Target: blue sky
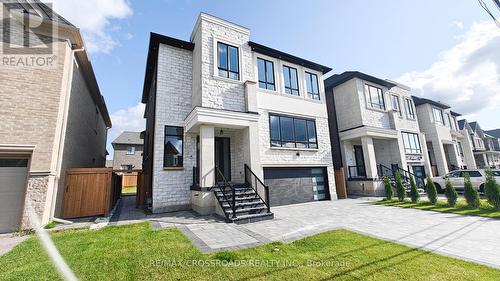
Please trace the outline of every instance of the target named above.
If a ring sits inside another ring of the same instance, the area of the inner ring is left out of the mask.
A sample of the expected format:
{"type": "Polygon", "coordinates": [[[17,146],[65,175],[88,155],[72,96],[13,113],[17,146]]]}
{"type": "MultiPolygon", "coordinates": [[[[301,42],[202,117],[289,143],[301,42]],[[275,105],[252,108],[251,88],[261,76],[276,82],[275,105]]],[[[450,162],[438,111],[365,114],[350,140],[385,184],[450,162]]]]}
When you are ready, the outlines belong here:
{"type": "MultiPolygon", "coordinates": [[[[160,0],[137,1],[115,0],[88,0],[83,7],[80,1],[66,0],[55,0],[55,7],[60,13],[82,29],[91,57],[101,91],[105,98],[115,126],[110,133],[110,141],[123,129],[137,130],[141,125],[139,104],[142,91],[146,58],[150,31],[181,39],[188,40],[199,12],[205,12],[247,27],[251,30],[251,40],[331,67],[334,74],[349,70],[358,70],[384,78],[397,80],[415,88],[415,93],[448,102],[467,115],[468,119],[479,121],[483,128],[500,128],[500,117],[492,121],[491,114],[500,113],[500,29],[492,26],[492,21],[474,0],[412,1],[408,0],[350,1],[228,1],[160,0]]],[[[492,1],[486,0],[493,12],[499,12],[492,1]]]]}

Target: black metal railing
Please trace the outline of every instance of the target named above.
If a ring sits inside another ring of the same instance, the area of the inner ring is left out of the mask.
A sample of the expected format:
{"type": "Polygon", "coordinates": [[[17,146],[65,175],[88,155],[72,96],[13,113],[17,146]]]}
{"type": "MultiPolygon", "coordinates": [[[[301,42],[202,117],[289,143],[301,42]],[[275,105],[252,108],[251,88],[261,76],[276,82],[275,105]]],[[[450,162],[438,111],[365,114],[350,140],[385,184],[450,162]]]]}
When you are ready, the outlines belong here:
{"type": "Polygon", "coordinates": [[[396,167],[390,168],[382,164],[378,164],[377,166],[378,174],[378,179],[382,179],[387,176],[393,180],[395,180],[396,172],[399,172],[402,181],[405,183],[409,184],[410,182],[410,178],[413,177],[418,187],[423,188],[425,184],[425,178],[421,177],[418,176],[413,173],[410,172],[399,167],[396,167]]]}
{"type": "Polygon", "coordinates": [[[387,177],[391,178],[395,177],[395,175],[393,169],[386,166],[382,164],[377,165],[378,179],[382,179],[387,176],[387,177]]]}
{"type": "Polygon", "coordinates": [[[348,166],[348,171],[349,179],[366,179],[366,170],[365,166],[361,165],[356,165],[358,166],[348,166]]]}
{"type": "Polygon", "coordinates": [[[224,175],[221,171],[217,166],[215,166],[215,170],[214,177],[215,187],[219,189],[225,201],[227,202],[231,209],[232,213],[232,218],[236,218],[236,194],[234,186],[230,183],[227,180],[224,175]],[[227,187],[231,188],[230,189],[230,194],[227,194],[227,187]],[[222,179],[222,182],[218,180],[218,179],[222,179]]]}
{"type": "Polygon", "coordinates": [[[245,171],[245,183],[249,185],[254,191],[261,200],[263,201],[267,208],[267,212],[270,213],[270,204],[269,187],[262,182],[258,177],[250,168],[247,164],[244,165],[245,171]],[[262,189],[263,189],[264,193],[264,197],[260,195],[262,189]]]}

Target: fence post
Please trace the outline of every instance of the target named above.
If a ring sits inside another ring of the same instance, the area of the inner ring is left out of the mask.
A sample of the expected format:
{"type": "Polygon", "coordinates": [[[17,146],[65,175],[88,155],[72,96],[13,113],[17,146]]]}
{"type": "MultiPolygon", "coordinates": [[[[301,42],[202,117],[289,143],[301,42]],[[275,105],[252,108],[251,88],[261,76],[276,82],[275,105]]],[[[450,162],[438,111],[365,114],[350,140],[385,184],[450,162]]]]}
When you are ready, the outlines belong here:
{"type": "Polygon", "coordinates": [[[265,190],[265,195],[267,203],[266,206],[267,204],[267,212],[270,213],[270,207],[269,192],[269,187],[266,185],[264,186],[265,190]]]}

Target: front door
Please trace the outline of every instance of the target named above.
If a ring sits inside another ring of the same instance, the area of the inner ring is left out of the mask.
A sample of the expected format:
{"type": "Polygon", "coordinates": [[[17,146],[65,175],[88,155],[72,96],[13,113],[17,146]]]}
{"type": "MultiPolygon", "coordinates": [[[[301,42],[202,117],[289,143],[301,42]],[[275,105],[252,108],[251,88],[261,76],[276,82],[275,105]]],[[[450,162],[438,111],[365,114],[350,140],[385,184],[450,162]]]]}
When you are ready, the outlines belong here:
{"type": "Polygon", "coordinates": [[[224,182],[223,176],[227,181],[231,181],[231,174],[230,151],[230,139],[223,137],[215,137],[215,166],[219,169],[221,173],[216,170],[216,178],[217,182],[224,182]]]}
{"type": "Polygon", "coordinates": [[[424,180],[426,177],[425,169],[424,166],[412,166],[414,175],[418,178],[415,179],[418,186],[424,186],[424,180]]]}
{"type": "Polygon", "coordinates": [[[366,173],[364,159],[363,151],[362,146],[358,145],[354,145],[354,149],[356,168],[358,178],[359,177],[366,177],[366,173]]]}

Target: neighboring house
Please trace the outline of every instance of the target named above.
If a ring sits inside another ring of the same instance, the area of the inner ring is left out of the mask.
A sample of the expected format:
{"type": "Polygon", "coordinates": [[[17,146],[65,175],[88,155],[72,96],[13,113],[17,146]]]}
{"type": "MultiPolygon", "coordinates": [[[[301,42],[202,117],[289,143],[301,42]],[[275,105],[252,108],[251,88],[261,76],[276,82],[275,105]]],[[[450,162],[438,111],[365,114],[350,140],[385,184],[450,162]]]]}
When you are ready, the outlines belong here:
{"type": "Polygon", "coordinates": [[[412,174],[422,186],[424,177],[430,173],[430,167],[426,152],[426,143],[425,136],[420,132],[417,117],[409,88],[405,86],[389,80],[382,79],[356,71],[350,71],[334,75],[325,80],[325,84],[330,121],[331,134],[335,168],[344,168],[347,179],[347,193],[352,194],[384,195],[383,176],[387,175],[392,176],[397,170],[407,181],[412,174]]]}
{"type": "Polygon", "coordinates": [[[500,129],[496,129],[494,130],[489,130],[485,131],[486,133],[494,138],[496,139],[494,140],[493,141],[493,146],[495,150],[496,151],[500,151],[500,129]]]}
{"type": "Polygon", "coordinates": [[[421,131],[426,134],[428,153],[432,169],[432,176],[442,176],[446,174],[450,171],[462,168],[474,169],[477,166],[471,157],[472,153],[467,137],[459,128],[456,117],[460,115],[451,111],[449,106],[441,102],[419,97],[413,96],[421,131]]]}
{"type": "Polygon", "coordinates": [[[147,119],[145,137],[144,166],[144,183],[153,213],[189,209],[193,209],[201,213],[218,213],[232,220],[233,216],[230,206],[233,196],[230,191],[223,196],[221,190],[229,190],[229,182],[252,197],[238,197],[236,219],[260,216],[265,204],[273,206],[319,200],[336,199],[327,115],[322,75],[332,69],[250,41],[250,30],[236,24],[202,13],[198,18],[189,42],[157,34],[151,33],[145,82],[142,102],[146,104],[145,115],[147,119]],[[269,186],[269,199],[267,196],[262,182],[269,186]],[[250,206],[255,210],[247,210],[244,206],[250,206]],[[253,194],[256,189],[260,197],[253,194]]]}
{"type": "MultiPolygon", "coordinates": [[[[496,137],[483,131],[480,126],[477,122],[469,122],[469,135],[473,142],[473,150],[475,158],[476,163],[479,168],[500,168],[500,151],[497,150],[498,140],[496,137]]],[[[495,131],[492,133],[495,134],[495,131]]]]}
{"type": "Polygon", "coordinates": [[[134,132],[124,131],[112,142],[113,150],[114,148],[113,166],[112,166],[114,170],[142,170],[142,156],[144,144],[144,140],[140,136],[141,132],[134,132]]]}
{"type": "MultiPolygon", "coordinates": [[[[107,129],[111,127],[111,121],[103,98],[100,93],[79,29],[58,15],[52,12],[49,7],[37,1],[31,1],[8,7],[3,2],[0,7],[14,13],[22,14],[31,20],[41,22],[40,28],[35,30],[27,27],[20,21],[2,18],[3,31],[9,30],[11,43],[21,48],[23,40],[29,38],[34,45],[51,47],[54,53],[50,55],[53,65],[1,65],[0,70],[0,136],[0,233],[13,231],[32,226],[27,218],[31,209],[38,216],[43,224],[60,215],[63,204],[65,172],[67,168],[105,167],[107,129]],[[53,25],[58,34],[55,38],[45,31],[53,25]],[[8,21],[10,26],[6,27],[8,21]]],[[[1,57],[18,55],[2,53],[1,57]]],[[[2,41],[3,47],[8,43],[2,41]]]]}

